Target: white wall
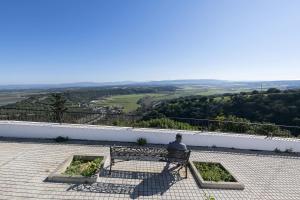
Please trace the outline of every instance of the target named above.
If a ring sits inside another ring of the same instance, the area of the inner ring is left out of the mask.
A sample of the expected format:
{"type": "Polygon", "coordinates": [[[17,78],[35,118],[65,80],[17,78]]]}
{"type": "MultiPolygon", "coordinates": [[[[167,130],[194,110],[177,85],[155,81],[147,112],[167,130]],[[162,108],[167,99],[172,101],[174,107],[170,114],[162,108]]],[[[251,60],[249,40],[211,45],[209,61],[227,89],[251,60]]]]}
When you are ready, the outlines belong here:
{"type": "Polygon", "coordinates": [[[243,149],[266,150],[272,151],[277,148],[283,151],[292,148],[294,152],[300,152],[300,140],[296,139],[272,138],[266,138],[263,136],[259,136],[236,134],[191,131],[173,130],[150,129],[142,128],[117,127],[107,126],[82,125],[68,124],[63,124],[31,122],[5,121],[0,121],[0,137],[34,138],[55,138],[59,136],[69,137],[71,139],[94,140],[111,141],[134,142],[141,137],[146,138],[149,143],[162,144],[167,144],[174,139],[177,133],[181,133],[183,136],[183,140],[187,145],[198,146],[213,146],[243,149]]]}

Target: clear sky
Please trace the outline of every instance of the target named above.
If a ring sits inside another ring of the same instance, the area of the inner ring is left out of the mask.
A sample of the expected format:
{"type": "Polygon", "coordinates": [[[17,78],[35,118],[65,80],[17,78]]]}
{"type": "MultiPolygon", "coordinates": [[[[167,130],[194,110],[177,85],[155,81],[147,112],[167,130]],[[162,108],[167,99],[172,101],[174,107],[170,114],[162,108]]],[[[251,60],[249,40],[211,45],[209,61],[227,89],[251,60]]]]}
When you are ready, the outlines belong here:
{"type": "Polygon", "coordinates": [[[0,84],[44,83],[89,82],[121,81],[128,80],[136,81],[182,79],[199,79],[206,78],[236,80],[259,80],[300,79],[300,0],[0,0],[0,84]]]}

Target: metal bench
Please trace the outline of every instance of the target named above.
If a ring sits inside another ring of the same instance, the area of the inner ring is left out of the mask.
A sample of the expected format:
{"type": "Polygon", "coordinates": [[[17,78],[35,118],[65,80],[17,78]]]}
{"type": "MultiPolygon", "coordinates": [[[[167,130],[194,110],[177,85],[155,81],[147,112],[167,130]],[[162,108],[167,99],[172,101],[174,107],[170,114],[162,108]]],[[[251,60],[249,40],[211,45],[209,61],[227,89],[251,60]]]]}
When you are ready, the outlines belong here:
{"type": "Polygon", "coordinates": [[[185,167],[185,171],[186,175],[185,178],[187,178],[187,171],[188,163],[191,151],[173,150],[168,150],[164,148],[147,147],[131,146],[110,146],[110,167],[109,174],[111,174],[112,166],[115,162],[115,159],[122,160],[137,160],[158,161],[162,161],[170,163],[175,163],[180,166],[179,170],[184,167],[185,167]]]}

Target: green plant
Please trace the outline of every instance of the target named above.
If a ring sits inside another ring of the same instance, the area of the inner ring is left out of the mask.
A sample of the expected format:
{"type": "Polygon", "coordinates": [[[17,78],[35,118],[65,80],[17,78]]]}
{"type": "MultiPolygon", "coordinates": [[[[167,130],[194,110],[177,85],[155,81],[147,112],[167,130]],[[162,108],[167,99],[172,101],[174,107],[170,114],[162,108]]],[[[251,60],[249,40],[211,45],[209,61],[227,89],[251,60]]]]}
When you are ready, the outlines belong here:
{"type": "Polygon", "coordinates": [[[284,130],[274,124],[270,123],[251,124],[251,121],[246,119],[230,115],[226,117],[222,115],[215,117],[215,119],[219,121],[218,123],[210,125],[210,130],[214,131],[217,130],[223,131],[225,132],[244,133],[252,134],[257,135],[264,135],[272,137],[280,136],[281,137],[290,137],[292,136],[290,132],[288,130],[284,130]]]}
{"type": "Polygon", "coordinates": [[[195,126],[193,126],[187,123],[181,122],[180,122],[166,118],[159,118],[155,119],[151,119],[146,121],[143,120],[135,123],[134,126],[135,127],[148,127],[155,128],[170,129],[174,129],[191,130],[199,130],[199,128],[195,126]]]}
{"type": "Polygon", "coordinates": [[[214,196],[212,195],[207,195],[205,192],[204,196],[204,200],[216,200],[214,196]]]}
{"type": "Polygon", "coordinates": [[[226,182],[236,182],[236,181],[232,175],[219,163],[200,162],[194,162],[194,164],[196,168],[199,172],[202,177],[205,181],[212,181],[217,182],[221,181],[226,182]]]}
{"type": "Polygon", "coordinates": [[[290,137],[292,136],[290,132],[288,130],[284,130],[280,128],[274,124],[270,123],[262,123],[259,125],[252,125],[250,130],[247,132],[251,134],[262,135],[266,135],[270,137],[277,137],[275,136],[284,137],[290,137]]]}
{"type": "Polygon", "coordinates": [[[213,124],[214,128],[215,129],[226,132],[243,133],[244,133],[248,132],[250,128],[249,125],[250,121],[246,119],[230,115],[227,117],[220,115],[221,116],[217,116],[215,119],[219,121],[217,124],[213,124]]]}
{"type": "Polygon", "coordinates": [[[286,149],[284,152],[287,153],[293,153],[293,149],[291,148],[286,149]]]}
{"type": "Polygon", "coordinates": [[[96,173],[96,172],[101,166],[100,167],[101,162],[103,159],[103,157],[99,157],[91,161],[87,161],[80,158],[74,158],[69,166],[64,173],[64,174],[72,176],[77,175],[87,176],[91,176],[96,173]]]}
{"type": "Polygon", "coordinates": [[[282,153],[282,151],[280,149],[276,148],[274,150],[275,153],[282,153]]]}
{"type": "Polygon", "coordinates": [[[68,141],[70,139],[67,137],[59,136],[54,139],[56,143],[57,141],[59,143],[68,141]]]}
{"type": "Polygon", "coordinates": [[[274,150],[275,153],[280,153],[282,151],[280,149],[276,148],[274,150]]]}
{"type": "Polygon", "coordinates": [[[141,146],[143,146],[147,144],[147,140],[144,138],[138,138],[137,140],[137,144],[141,146]]]}

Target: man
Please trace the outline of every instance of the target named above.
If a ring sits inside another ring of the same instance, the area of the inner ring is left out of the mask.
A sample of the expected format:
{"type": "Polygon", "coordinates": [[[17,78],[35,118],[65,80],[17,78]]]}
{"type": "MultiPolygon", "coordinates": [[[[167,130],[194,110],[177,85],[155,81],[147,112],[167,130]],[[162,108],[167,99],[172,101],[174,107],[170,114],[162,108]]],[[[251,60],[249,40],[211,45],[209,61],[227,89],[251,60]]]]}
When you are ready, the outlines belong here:
{"type": "Polygon", "coordinates": [[[165,171],[169,170],[170,163],[173,163],[175,160],[175,164],[176,162],[178,164],[170,170],[172,170],[181,166],[181,164],[179,163],[177,161],[178,161],[178,157],[180,158],[182,155],[182,153],[187,152],[187,148],[185,144],[183,143],[182,142],[182,135],[178,133],[177,135],[176,133],[176,140],[174,142],[170,142],[168,146],[167,145],[168,154],[168,158],[166,166],[165,166],[163,171],[165,171]]]}
{"type": "Polygon", "coordinates": [[[167,148],[168,151],[177,150],[187,151],[187,148],[185,144],[183,143],[182,142],[182,135],[178,133],[177,135],[176,133],[176,140],[174,142],[170,142],[167,148]]]}

